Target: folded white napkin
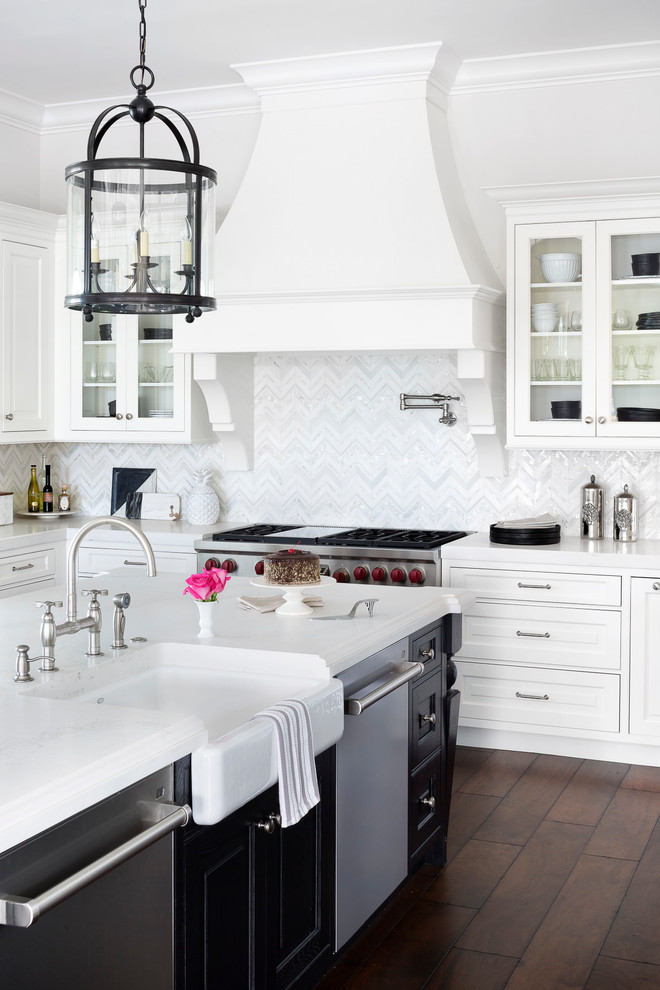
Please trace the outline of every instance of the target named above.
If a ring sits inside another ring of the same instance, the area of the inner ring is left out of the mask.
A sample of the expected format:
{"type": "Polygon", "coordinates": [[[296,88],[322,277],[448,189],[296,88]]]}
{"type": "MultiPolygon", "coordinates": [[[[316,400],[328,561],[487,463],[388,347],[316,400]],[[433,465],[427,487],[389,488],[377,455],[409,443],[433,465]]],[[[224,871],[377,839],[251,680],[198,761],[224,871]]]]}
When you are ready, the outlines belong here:
{"type": "Polygon", "coordinates": [[[557,521],[548,512],[540,516],[531,518],[503,521],[495,523],[500,528],[548,528],[557,524],[557,521]]]}
{"type": "MultiPolygon", "coordinates": [[[[262,613],[273,611],[285,603],[284,595],[276,595],[265,597],[256,597],[240,596],[237,600],[238,607],[248,610],[253,610],[262,613]]],[[[321,598],[317,596],[310,595],[303,598],[304,603],[312,607],[322,606],[323,602],[321,598]]]]}
{"type": "Polygon", "coordinates": [[[302,701],[291,699],[270,707],[257,714],[253,718],[265,718],[275,723],[278,746],[279,796],[281,827],[289,827],[297,822],[320,801],[315,763],[310,715],[307,707],[302,701]]]}

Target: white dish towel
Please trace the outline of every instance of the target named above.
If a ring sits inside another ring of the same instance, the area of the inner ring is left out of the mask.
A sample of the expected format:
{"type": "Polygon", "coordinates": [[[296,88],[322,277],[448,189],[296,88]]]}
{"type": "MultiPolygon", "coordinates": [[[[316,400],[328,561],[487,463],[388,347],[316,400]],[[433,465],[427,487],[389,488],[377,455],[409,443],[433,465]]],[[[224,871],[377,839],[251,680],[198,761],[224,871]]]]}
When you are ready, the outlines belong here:
{"type": "Polygon", "coordinates": [[[275,724],[278,746],[279,795],[281,827],[289,827],[297,822],[320,801],[314,756],[311,723],[308,707],[301,700],[289,699],[265,709],[253,717],[269,719],[275,724]]]}

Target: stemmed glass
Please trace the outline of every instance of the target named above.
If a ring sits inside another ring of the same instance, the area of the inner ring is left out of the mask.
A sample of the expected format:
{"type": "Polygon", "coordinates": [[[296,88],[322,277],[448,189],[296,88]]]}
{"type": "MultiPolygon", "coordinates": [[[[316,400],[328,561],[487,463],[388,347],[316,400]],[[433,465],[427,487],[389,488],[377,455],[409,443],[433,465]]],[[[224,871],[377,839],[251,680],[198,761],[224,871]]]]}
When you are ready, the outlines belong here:
{"type": "Polygon", "coordinates": [[[617,380],[624,380],[631,348],[627,346],[618,345],[613,347],[613,360],[614,366],[617,372],[617,380]]]}
{"type": "Polygon", "coordinates": [[[634,362],[641,380],[648,380],[650,375],[650,371],[653,365],[654,359],[655,347],[648,345],[635,345],[632,349],[634,362]]]}

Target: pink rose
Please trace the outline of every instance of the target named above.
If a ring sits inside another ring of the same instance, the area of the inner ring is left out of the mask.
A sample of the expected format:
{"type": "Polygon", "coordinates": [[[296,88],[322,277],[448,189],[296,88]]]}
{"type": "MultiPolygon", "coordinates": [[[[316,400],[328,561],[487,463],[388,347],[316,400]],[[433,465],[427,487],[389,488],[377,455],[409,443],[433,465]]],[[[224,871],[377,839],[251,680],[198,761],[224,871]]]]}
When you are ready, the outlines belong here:
{"type": "Polygon", "coordinates": [[[196,600],[203,601],[213,601],[217,600],[217,594],[223,590],[230,577],[227,571],[222,568],[211,568],[198,574],[191,575],[186,581],[187,586],[184,590],[183,594],[190,593],[196,600]]]}

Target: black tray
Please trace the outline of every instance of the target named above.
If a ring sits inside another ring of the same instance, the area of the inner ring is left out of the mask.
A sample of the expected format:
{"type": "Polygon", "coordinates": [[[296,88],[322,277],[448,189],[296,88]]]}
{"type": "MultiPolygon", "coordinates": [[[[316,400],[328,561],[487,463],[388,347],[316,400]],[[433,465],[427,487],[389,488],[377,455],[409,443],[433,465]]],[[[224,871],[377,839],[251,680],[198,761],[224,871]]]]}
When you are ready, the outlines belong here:
{"type": "Polygon", "coordinates": [[[545,527],[523,528],[518,529],[501,527],[494,523],[490,528],[490,542],[506,545],[524,546],[539,545],[549,545],[559,543],[561,539],[561,526],[556,524],[545,527]]]}

